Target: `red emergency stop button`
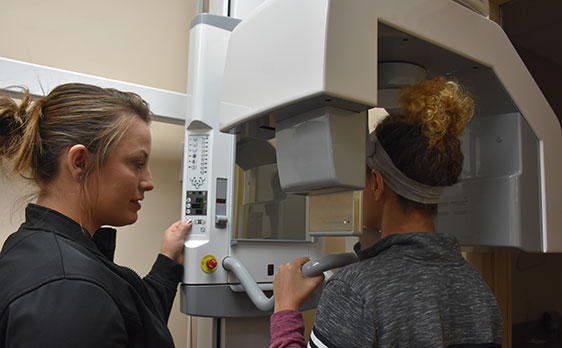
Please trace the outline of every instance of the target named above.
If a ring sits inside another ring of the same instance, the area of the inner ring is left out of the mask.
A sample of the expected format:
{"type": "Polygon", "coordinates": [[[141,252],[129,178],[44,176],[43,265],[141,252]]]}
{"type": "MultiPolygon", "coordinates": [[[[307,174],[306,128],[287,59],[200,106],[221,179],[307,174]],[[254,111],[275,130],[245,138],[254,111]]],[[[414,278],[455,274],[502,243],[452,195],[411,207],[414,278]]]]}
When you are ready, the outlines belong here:
{"type": "Polygon", "coordinates": [[[217,258],[213,255],[208,255],[204,256],[201,261],[201,266],[202,270],[206,273],[210,273],[214,272],[217,268],[218,262],[217,258]]]}
{"type": "Polygon", "coordinates": [[[207,260],[206,264],[209,269],[215,269],[217,265],[217,260],[213,259],[208,259],[210,260],[207,260]]]}

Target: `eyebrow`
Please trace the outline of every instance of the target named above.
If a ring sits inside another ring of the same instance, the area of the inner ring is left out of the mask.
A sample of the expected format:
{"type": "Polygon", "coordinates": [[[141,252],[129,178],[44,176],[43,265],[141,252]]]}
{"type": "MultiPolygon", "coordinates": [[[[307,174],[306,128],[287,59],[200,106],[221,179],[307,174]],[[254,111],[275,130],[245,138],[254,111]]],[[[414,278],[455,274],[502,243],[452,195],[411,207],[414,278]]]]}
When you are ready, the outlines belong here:
{"type": "Polygon", "coordinates": [[[133,156],[135,156],[139,154],[140,153],[144,158],[148,158],[149,156],[148,152],[144,150],[138,150],[140,151],[136,151],[130,154],[133,156]]]}

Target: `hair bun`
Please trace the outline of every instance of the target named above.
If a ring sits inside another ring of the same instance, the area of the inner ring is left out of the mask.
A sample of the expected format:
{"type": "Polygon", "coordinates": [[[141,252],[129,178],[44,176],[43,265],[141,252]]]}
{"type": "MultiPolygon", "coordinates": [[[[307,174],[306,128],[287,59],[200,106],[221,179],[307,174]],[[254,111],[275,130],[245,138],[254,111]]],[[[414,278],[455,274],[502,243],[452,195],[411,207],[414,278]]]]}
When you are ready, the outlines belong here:
{"type": "Polygon", "coordinates": [[[25,128],[25,117],[26,111],[31,102],[31,97],[27,92],[23,95],[20,105],[10,98],[0,98],[0,155],[11,157],[17,150],[25,128]]]}
{"type": "Polygon", "coordinates": [[[426,80],[414,85],[405,86],[402,90],[399,102],[405,115],[406,122],[420,125],[423,135],[428,138],[429,146],[433,147],[439,144],[443,144],[443,139],[448,136],[452,136],[457,139],[463,132],[466,124],[474,114],[474,102],[471,96],[456,82],[447,80],[443,77],[437,77],[430,80],[426,80]]]}

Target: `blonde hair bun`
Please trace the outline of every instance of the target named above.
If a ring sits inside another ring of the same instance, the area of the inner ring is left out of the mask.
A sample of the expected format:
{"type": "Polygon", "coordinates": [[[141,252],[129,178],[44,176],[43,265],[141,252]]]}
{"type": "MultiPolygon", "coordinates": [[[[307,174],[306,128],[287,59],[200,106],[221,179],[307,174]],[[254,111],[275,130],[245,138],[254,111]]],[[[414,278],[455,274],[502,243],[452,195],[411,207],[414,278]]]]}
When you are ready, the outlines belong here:
{"type": "Polygon", "coordinates": [[[423,135],[428,139],[430,148],[437,146],[441,149],[445,137],[450,136],[458,138],[463,132],[467,122],[470,120],[474,113],[474,102],[471,96],[456,82],[448,80],[443,77],[437,77],[430,80],[425,80],[417,84],[403,87],[399,101],[399,103],[404,113],[405,122],[413,124],[419,124],[423,135]]]}
{"type": "Polygon", "coordinates": [[[25,118],[27,108],[31,105],[31,98],[28,92],[26,90],[19,104],[10,98],[0,98],[0,155],[10,157],[14,155],[18,151],[25,129],[25,118]]]}

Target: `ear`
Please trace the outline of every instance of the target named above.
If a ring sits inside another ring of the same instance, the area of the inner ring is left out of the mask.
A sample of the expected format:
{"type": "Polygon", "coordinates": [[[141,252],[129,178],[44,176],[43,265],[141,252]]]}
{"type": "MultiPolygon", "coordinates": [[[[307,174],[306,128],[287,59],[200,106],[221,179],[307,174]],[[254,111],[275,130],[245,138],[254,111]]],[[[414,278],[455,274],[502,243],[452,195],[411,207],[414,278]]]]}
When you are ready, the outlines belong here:
{"type": "Polygon", "coordinates": [[[376,169],[372,169],[371,171],[372,181],[373,188],[376,200],[380,200],[383,197],[385,188],[384,181],[383,177],[380,171],[376,169]]]}
{"type": "Polygon", "coordinates": [[[81,182],[86,171],[87,166],[90,160],[90,156],[89,152],[84,145],[80,144],[72,146],[69,150],[67,154],[66,163],[68,167],[74,181],[77,182],[81,182]]]}

